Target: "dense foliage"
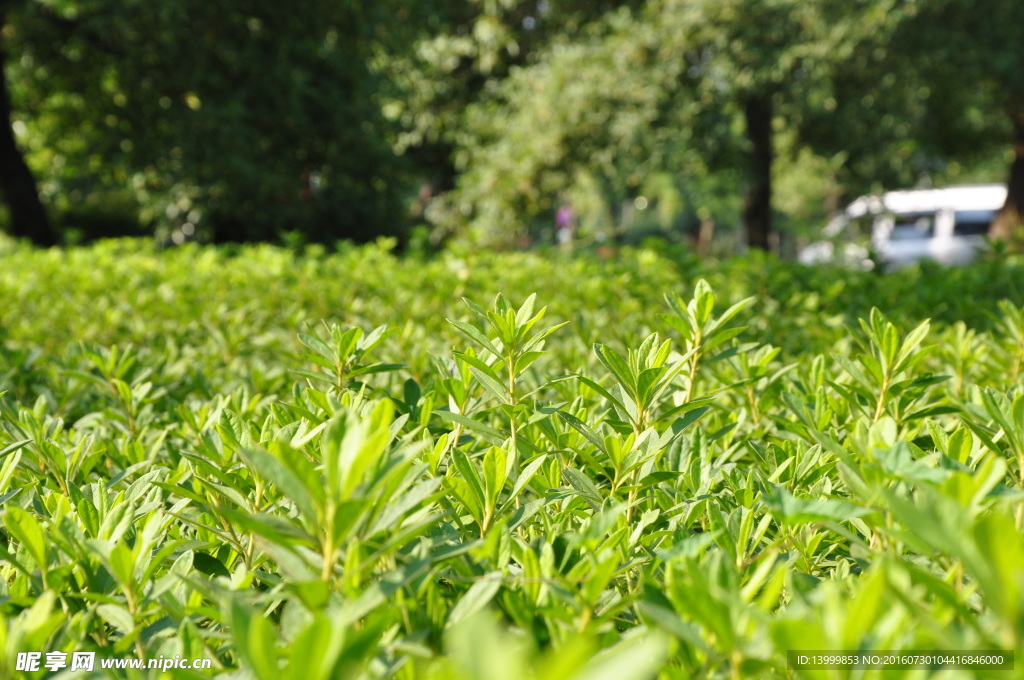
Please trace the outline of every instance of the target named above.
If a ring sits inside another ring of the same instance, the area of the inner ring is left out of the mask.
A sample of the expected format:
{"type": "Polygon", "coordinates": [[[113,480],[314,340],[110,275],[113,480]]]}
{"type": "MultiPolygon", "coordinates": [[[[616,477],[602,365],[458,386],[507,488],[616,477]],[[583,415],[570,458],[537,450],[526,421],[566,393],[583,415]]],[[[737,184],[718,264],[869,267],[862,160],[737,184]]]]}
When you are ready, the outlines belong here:
{"type": "Polygon", "coordinates": [[[297,8],[276,3],[188,2],[36,2],[14,2],[0,33],[9,54],[8,71],[18,142],[40,177],[42,197],[70,239],[157,231],[160,236],[219,241],[272,240],[291,230],[311,240],[367,240],[396,232],[402,217],[403,168],[385,141],[380,109],[371,101],[376,87],[368,66],[387,3],[309,2],[297,8]]]}
{"type": "Polygon", "coordinates": [[[1024,140],[1024,55],[1017,36],[1024,12],[1014,0],[774,0],[758,4],[733,0],[319,0],[295,5],[184,0],[171,7],[156,0],[12,0],[0,8],[0,190],[8,210],[0,226],[41,245],[104,236],[155,232],[166,240],[362,241],[419,227],[439,242],[452,235],[505,245],[526,234],[548,239],[554,209],[567,201],[576,207],[582,232],[592,236],[641,231],[698,231],[717,222],[755,247],[774,247],[776,234],[820,226],[830,209],[864,191],[972,180],[1003,181],[1011,160],[1011,217],[1024,197],[1024,140]]]}
{"type": "MultiPolygon", "coordinates": [[[[759,3],[724,0],[654,0],[597,4],[503,0],[470,4],[480,10],[451,20],[415,43],[415,49],[385,61],[385,72],[398,87],[385,88],[385,112],[404,128],[397,147],[406,152],[438,153],[452,161],[442,194],[431,201],[424,216],[438,228],[472,231],[476,237],[500,242],[517,233],[542,234],[558,204],[569,200],[580,208],[583,230],[594,234],[666,227],[691,228],[698,219],[732,228],[742,222],[746,242],[755,247],[770,247],[774,236],[819,223],[838,202],[869,190],[970,181],[1024,182],[1024,170],[1006,171],[1022,129],[1020,76],[1024,55],[1014,35],[1024,18],[1020,3],[1004,0],[986,2],[894,0],[775,0],[759,3]],[[659,209],[634,215],[636,201],[659,209]]],[[[1011,188],[1011,202],[1024,200],[1024,189],[1011,188]]]]}
{"type": "Polygon", "coordinates": [[[0,258],[0,650],[0,672],[10,678],[17,651],[91,650],[103,655],[212,657],[215,671],[241,678],[433,677],[456,678],[827,677],[787,670],[788,649],[1015,649],[1020,656],[1024,614],[1024,392],[1024,271],[1019,261],[986,262],[959,270],[913,269],[886,275],[808,269],[757,256],[709,266],[664,250],[623,250],[617,258],[451,253],[433,260],[396,259],[384,244],[329,254],[313,248],[303,254],[267,247],[166,250],[117,241],[64,251],[5,250],[0,258]]]}

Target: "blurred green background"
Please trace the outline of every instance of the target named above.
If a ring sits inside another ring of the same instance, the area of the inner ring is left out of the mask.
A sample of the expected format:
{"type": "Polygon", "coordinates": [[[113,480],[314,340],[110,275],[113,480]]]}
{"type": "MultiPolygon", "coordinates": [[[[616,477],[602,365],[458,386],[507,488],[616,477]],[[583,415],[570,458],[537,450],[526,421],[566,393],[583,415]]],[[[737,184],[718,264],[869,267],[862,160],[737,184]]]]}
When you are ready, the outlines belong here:
{"type": "Polygon", "coordinates": [[[316,0],[299,3],[215,0],[6,0],[0,7],[4,87],[0,103],[0,228],[41,245],[80,242],[108,236],[153,235],[163,243],[269,241],[291,245],[396,236],[404,246],[431,250],[452,241],[509,248],[554,241],[556,208],[572,205],[581,241],[631,243],[655,234],[709,253],[745,245],[792,254],[845,202],[867,191],[982,181],[1009,181],[1010,193],[1000,221],[1016,227],[1024,195],[1024,4],[1010,0],[316,0]]]}

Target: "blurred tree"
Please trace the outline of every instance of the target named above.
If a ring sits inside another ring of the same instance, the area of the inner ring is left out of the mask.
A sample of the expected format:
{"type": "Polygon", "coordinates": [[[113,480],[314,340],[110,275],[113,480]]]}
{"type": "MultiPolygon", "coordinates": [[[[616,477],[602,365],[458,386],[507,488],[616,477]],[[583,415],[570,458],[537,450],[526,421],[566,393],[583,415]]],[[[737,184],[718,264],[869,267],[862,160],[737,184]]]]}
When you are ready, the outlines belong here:
{"type": "Polygon", "coordinates": [[[52,246],[57,240],[39,195],[36,180],[26,163],[14,135],[11,101],[4,69],[8,58],[7,37],[10,33],[7,23],[11,2],[0,3],[0,189],[8,208],[11,232],[14,236],[27,238],[38,246],[52,246]]]}
{"type": "Polygon", "coordinates": [[[906,1],[886,9],[881,29],[869,31],[856,50],[848,50],[834,64],[831,78],[818,97],[809,100],[799,119],[801,139],[820,153],[829,156],[842,155],[840,178],[849,190],[859,192],[913,185],[941,175],[950,160],[971,164],[991,153],[995,119],[989,112],[993,105],[986,94],[974,87],[965,87],[942,59],[961,62],[980,46],[971,47],[960,26],[935,25],[936,19],[927,15],[936,4],[906,1]]]}
{"type": "MultiPolygon", "coordinates": [[[[599,13],[579,14],[572,32],[555,30],[535,44],[526,62],[509,66],[506,75],[484,79],[441,127],[449,131],[459,176],[456,190],[438,204],[449,209],[434,217],[456,223],[468,217],[478,232],[509,237],[532,217],[549,210],[558,193],[570,189],[583,176],[603,187],[611,202],[626,205],[646,173],[671,172],[699,198],[692,209],[706,214],[712,188],[722,187],[707,175],[729,173],[740,167],[747,187],[742,217],[747,244],[757,248],[773,248],[772,193],[776,127],[796,127],[810,100],[824,98],[836,63],[891,25],[887,13],[898,0],[774,0],[752,4],[738,0],[651,0],[599,13]]],[[[413,104],[407,120],[419,121],[413,104]]],[[[458,43],[471,52],[474,40],[458,43]]],[[[797,154],[804,144],[799,140],[791,146],[797,154]]]]}
{"type": "Polygon", "coordinates": [[[21,120],[29,131],[30,157],[51,170],[46,187],[49,197],[67,207],[81,203],[91,192],[128,186],[139,203],[141,220],[217,241],[271,239],[293,230],[312,240],[366,239],[394,231],[400,223],[401,166],[384,140],[379,108],[373,99],[376,85],[367,65],[379,23],[388,19],[386,3],[316,0],[295,6],[262,0],[243,4],[222,0],[182,0],[178,2],[95,0],[41,0],[16,3],[5,34],[17,59],[9,65],[21,120]]]}
{"type": "MultiPolygon", "coordinates": [[[[778,246],[773,203],[779,131],[789,131],[787,150],[798,158],[809,145],[801,136],[802,120],[827,94],[838,71],[850,56],[886,39],[894,30],[901,0],[769,0],[753,3],[737,0],[654,0],[649,3],[650,19],[658,24],[663,44],[671,46],[684,65],[681,84],[689,95],[679,100],[683,106],[696,110],[687,117],[696,121],[716,112],[734,121],[729,127],[695,128],[695,137],[719,136],[719,147],[736,149],[729,154],[702,152],[712,172],[737,164],[744,169],[743,229],[748,247],[773,250],[778,246]]],[[[836,152],[828,152],[822,158],[836,158],[836,152]]]]}
{"type": "MultiPolygon", "coordinates": [[[[376,71],[384,76],[383,110],[394,125],[393,145],[396,151],[413,161],[423,183],[418,212],[433,224],[438,241],[460,229],[466,220],[465,200],[456,200],[450,190],[470,183],[460,176],[471,167],[476,146],[486,135],[467,126],[472,107],[504,97],[498,91],[509,76],[541,59],[537,56],[554,44],[567,45],[578,39],[586,41],[590,24],[615,8],[643,5],[641,0],[433,0],[414,10],[424,31],[406,30],[407,41],[393,41],[376,62],[376,71]]],[[[498,240],[511,241],[521,224],[522,213],[513,216],[515,229],[504,219],[483,230],[498,240]]],[[[478,226],[483,218],[471,219],[478,226]]]]}
{"type": "Polygon", "coordinates": [[[926,114],[916,126],[918,136],[938,152],[953,158],[1009,153],[1011,161],[1007,174],[1008,195],[1006,203],[993,225],[992,235],[1024,242],[1024,44],[1020,39],[1020,28],[1024,23],[1024,3],[1013,0],[935,0],[922,3],[919,14],[904,23],[893,44],[892,59],[913,72],[927,96],[926,114]]]}
{"type": "Polygon", "coordinates": [[[1024,47],[1019,40],[1018,27],[1024,23],[1024,3],[1007,0],[936,0],[913,2],[909,0],[894,5],[884,16],[887,28],[868,38],[863,47],[838,61],[826,95],[805,110],[801,120],[801,137],[822,154],[842,154],[845,160],[839,173],[844,184],[858,191],[911,185],[946,173],[947,168],[984,164],[994,158],[1010,156],[1007,202],[993,226],[993,235],[1021,239],[1021,216],[1024,211],[1024,47]]]}
{"type": "MultiPolygon", "coordinates": [[[[508,242],[568,197],[622,225],[656,188],[660,224],[684,211],[707,225],[723,209],[739,212],[749,246],[774,248],[773,200],[783,152],[786,173],[808,158],[846,186],[910,184],[948,159],[972,161],[1015,142],[1009,198],[997,230],[1018,221],[1024,201],[1024,61],[1012,27],[1024,22],[1024,4],[1002,0],[578,0],[311,0],[295,7],[259,0],[242,5],[224,0],[5,0],[1,37],[7,58],[0,108],[0,178],[15,232],[45,243],[55,240],[38,197],[42,195],[52,215],[110,206],[169,235],[224,240],[274,239],[291,230],[304,240],[369,239],[403,225],[402,201],[419,193],[414,219],[427,219],[443,235],[465,227],[483,240],[508,242]],[[35,188],[19,148],[42,181],[35,188]]],[[[815,191],[839,191],[824,180],[815,191]]],[[[786,184],[787,204],[798,189],[786,184]]]]}
{"type": "Polygon", "coordinates": [[[522,231],[531,217],[554,210],[561,194],[582,182],[597,185],[613,215],[633,197],[647,172],[665,165],[664,152],[678,145],[675,139],[686,127],[666,124],[663,116],[673,110],[670,101],[676,93],[680,64],[659,59],[659,45],[649,25],[638,23],[629,11],[613,12],[572,40],[557,41],[539,51],[533,63],[513,69],[506,78],[493,84],[464,110],[456,160],[461,171],[457,190],[446,198],[450,214],[460,218],[469,210],[470,225],[477,236],[491,242],[511,239],[522,231]]]}

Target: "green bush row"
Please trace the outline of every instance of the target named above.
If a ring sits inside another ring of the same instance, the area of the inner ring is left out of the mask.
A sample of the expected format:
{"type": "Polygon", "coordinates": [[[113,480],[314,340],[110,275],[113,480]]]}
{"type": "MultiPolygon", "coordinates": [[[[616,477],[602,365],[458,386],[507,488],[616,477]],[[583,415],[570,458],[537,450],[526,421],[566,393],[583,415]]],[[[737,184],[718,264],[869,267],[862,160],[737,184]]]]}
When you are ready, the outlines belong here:
{"type": "MultiPolygon", "coordinates": [[[[0,670],[13,678],[19,651],[94,651],[100,656],[209,658],[215,674],[235,678],[523,678],[846,677],[845,672],[792,670],[787,650],[1020,649],[1024,617],[1024,389],[1024,324],[1018,263],[1002,261],[951,271],[928,267],[885,275],[805,268],[761,257],[702,264],[681,253],[626,249],[611,260],[514,254],[448,254],[435,259],[398,258],[383,245],[332,253],[268,248],[155,250],[130,240],[65,251],[0,253],[0,595],[0,670]]],[[[921,677],[909,670],[868,671],[860,677],[921,677]]],[[[206,677],[211,671],[172,670],[171,677],[206,677]]],[[[161,677],[155,670],[94,677],[161,677]]],[[[46,670],[25,677],[65,677],[46,670]]]]}

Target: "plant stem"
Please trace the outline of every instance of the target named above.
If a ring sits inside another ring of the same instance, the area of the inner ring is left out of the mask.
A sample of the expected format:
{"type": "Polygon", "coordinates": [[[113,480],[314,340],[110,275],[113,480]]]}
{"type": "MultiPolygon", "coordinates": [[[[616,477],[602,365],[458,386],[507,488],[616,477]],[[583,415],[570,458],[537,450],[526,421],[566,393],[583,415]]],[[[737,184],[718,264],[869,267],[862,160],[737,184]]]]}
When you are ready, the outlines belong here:
{"type": "MultiPolygon", "coordinates": [[[[514,475],[518,478],[519,464],[519,458],[516,421],[515,416],[517,403],[516,390],[515,355],[511,350],[507,359],[507,366],[509,377],[509,394],[510,412],[509,416],[510,420],[510,442],[512,451],[513,461],[512,470],[514,475]]],[[[521,506],[518,495],[514,500],[515,508],[517,509],[521,506]]]]}
{"type": "Polygon", "coordinates": [[[876,408],[872,423],[874,423],[878,421],[884,413],[885,401],[885,395],[888,389],[890,382],[890,376],[885,376],[882,383],[881,390],[876,406],[876,408]]]}
{"type": "Polygon", "coordinates": [[[332,579],[335,548],[333,544],[333,528],[335,511],[334,502],[328,504],[326,515],[326,526],[324,529],[324,535],[322,549],[322,556],[323,562],[321,574],[321,581],[328,582],[332,579]]]}
{"type": "Polygon", "coordinates": [[[517,402],[516,393],[515,356],[511,351],[506,361],[509,378],[509,403],[511,407],[510,416],[510,436],[513,456],[517,456],[517,464],[518,459],[517,436],[515,418],[515,413],[517,402]]]}

